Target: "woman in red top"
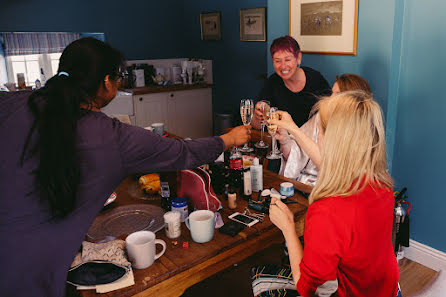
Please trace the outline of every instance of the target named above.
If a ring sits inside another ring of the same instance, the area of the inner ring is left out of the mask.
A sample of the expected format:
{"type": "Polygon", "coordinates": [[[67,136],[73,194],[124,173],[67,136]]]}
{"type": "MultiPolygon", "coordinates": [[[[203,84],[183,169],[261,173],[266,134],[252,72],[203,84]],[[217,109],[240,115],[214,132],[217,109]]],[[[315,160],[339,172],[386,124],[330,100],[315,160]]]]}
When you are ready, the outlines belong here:
{"type": "MultiPolygon", "coordinates": [[[[370,93],[359,91],[351,91],[337,94],[319,101],[316,107],[321,117],[318,144],[322,157],[318,180],[309,198],[310,205],[306,217],[304,238],[305,242],[304,251],[295,230],[293,215],[286,205],[273,198],[270,207],[270,217],[272,222],[281,229],[287,243],[293,280],[298,292],[302,296],[388,296],[396,296],[398,291],[398,265],[393,251],[391,239],[394,201],[392,193],[393,181],[386,168],[385,138],[381,110],[370,93]]],[[[280,119],[276,124],[281,125],[280,119]]]]}

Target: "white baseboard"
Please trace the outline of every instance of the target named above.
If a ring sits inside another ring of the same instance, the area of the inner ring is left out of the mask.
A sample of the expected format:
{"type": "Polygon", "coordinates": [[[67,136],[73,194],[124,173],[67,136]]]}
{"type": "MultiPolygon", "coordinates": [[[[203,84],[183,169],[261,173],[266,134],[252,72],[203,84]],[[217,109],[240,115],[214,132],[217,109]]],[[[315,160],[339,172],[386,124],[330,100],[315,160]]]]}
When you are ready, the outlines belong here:
{"type": "Polygon", "coordinates": [[[416,262],[436,271],[442,270],[446,272],[446,253],[432,248],[426,245],[420,243],[411,239],[409,241],[409,247],[404,248],[404,257],[411,260],[416,262]]]}

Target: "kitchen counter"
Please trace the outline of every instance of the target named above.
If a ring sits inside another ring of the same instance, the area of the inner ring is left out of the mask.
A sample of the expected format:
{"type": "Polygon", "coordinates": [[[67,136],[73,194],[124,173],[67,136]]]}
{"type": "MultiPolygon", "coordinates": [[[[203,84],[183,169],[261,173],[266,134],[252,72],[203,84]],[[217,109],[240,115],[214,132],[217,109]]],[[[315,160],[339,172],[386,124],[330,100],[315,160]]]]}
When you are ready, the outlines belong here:
{"type": "Polygon", "coordinates": [[[120,89],[123,91],[131,93],[134,95],[139,95],[155,93],[170,92],[186,90],[200,89],[205,88],[212,88],[213,84],[203,83],[199,83],[197,84],[180,84],[165,86],[157,85],[141,87],[129,89],[120,89]]]}

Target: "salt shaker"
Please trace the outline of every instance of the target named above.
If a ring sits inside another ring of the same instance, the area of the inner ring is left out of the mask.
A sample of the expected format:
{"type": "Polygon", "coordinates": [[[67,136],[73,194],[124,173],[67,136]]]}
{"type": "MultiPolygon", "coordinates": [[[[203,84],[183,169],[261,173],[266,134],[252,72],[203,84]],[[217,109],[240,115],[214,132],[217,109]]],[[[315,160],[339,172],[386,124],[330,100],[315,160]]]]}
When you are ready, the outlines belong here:
{"type": "Polygon", "coordinates": [[[169,211],[164,214],[165,228],[166,236],[171,239],[179,237],[181,234],[181,223],[180,221],[181,213],[176,211],[169,211]]]}

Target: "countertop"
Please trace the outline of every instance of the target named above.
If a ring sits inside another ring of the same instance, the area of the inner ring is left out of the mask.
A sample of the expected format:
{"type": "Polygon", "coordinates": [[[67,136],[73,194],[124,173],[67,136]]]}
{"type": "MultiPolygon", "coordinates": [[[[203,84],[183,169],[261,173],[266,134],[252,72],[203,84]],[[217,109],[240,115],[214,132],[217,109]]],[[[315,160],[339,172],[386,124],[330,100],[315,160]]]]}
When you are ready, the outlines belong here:
{"type": "Polygon", "coordinates": [[[203,83],[200,83],[196,84],[180,84],[165,86],[156,85],[150,86],[141,87],[129,89],[119,89],[125,92],[133,93],[133,95],[140,95],[153,93],[170,92],[176,91],[189,90],[205,88],[212,88],[213,84],[203,83]]]}

